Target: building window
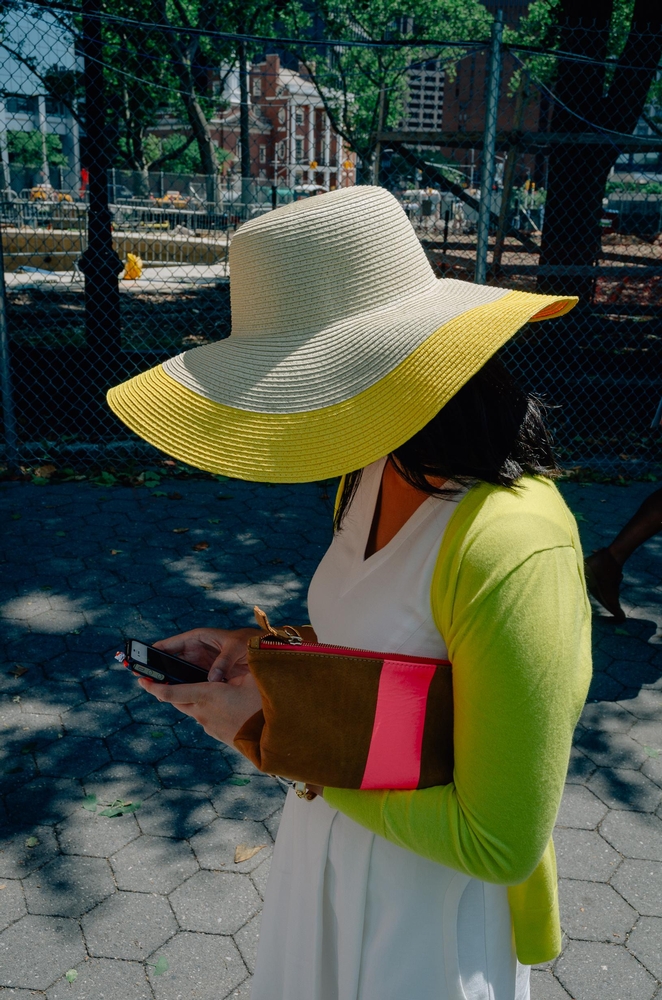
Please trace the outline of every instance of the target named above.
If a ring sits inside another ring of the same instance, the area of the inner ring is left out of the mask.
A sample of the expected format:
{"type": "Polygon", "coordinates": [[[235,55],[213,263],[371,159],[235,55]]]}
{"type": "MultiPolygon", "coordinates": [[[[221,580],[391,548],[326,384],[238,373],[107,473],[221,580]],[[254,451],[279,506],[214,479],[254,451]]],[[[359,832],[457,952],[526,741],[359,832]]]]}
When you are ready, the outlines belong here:
{"type": "Polygon", "coordinates": [[[5,98],[5,104],[7,112],[12,113],[36,114],[38,109],[38,101],[37,97],[24,95],[10,95],[5,98]]]}
{"type": "Polygon", "coordinates": [[[296,109],[296,125],[304,125],[304,114],[303,109],[296,109]]]}
{"type": "Polygon", "coordinates": [[[284,162],[286,153],[285,148],[285,143],[282,141],[278,143],[277,152],[278,158],[284,162]]]}
{"type": "Polygon", "coordinates": [[[262,95],[261,79],[258,77],[253,80],[252,92],[254,97],[258,97],[262,95]]]}
{"type": "Polygon", "coordinates": [[[284,124],[286,120],[286,111],[284,107],[281,107],[278,111],[278,120],[280,124],[284,124]]]}
{"type": "Polygon", "coordinates": [[[299,163],[303,161],[303,139],[296,138],[295,143],[295,150],[296,162],[299,163]]]}
{"type": "Polygon", "coordinates": [[[259,150],[259,164],[266,164],[266,145],[260,145],[259,150]]]}

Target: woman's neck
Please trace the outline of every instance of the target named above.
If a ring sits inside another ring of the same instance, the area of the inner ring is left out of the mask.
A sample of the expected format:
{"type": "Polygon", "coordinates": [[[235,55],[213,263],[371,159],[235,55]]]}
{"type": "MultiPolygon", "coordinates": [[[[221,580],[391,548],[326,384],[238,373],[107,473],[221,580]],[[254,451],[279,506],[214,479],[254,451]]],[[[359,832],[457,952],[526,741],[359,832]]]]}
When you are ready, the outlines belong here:
{"type": "MultiPolygon", "coordinates": [[[[384,547],[390,542],[427,498],[428,494],[410,485],[399,473],[391,460],[387,460],[383,470],[381,483],[376,504],[371,528],[364,556],[366,559],[384,547]]],[[[432,485],[441,486],[444,481],[435,479],[432,485]]]]}

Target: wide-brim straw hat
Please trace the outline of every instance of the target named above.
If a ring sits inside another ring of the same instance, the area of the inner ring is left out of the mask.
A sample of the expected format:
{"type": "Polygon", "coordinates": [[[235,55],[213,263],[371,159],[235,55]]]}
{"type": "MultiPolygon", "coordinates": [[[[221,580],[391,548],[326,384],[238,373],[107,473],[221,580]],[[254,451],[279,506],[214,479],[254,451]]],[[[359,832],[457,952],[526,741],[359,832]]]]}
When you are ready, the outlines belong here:
{"type": "Polygon", "coordinates": [[[397,200],[381,187],[358,186],[296,202],[243,224],[230,244],[232,332],[229,338],[185,352],[109,391],[110,408],[137,434],[170,455],[204,470],[253,481],[302,482],[323,479],[361,468],[391,452],[420,430],[525,322],[566,314],[577,302],[575,297],[533,294],[436,277],[406,215],[397,200]]]}

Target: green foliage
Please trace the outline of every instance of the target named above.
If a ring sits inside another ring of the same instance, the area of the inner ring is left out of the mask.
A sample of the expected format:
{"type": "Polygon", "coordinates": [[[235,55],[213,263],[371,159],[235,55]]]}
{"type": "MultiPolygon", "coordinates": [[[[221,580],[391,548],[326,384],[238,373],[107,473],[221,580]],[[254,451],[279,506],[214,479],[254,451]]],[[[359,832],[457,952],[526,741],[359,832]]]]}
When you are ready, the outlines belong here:
{"type": "MultiPolygon", "coordinates": [[[[9,130],[7,134],[7,145],[10,162],[28,168],[42,167],[42,135],[37,129],[28,132],[9,130]]],[[[52,166],[66,166],[68,161],[62,150],[62,143],[59,135],[51,133],[46,135],[46,147],[48,163],[52,166]]]]}
{"type": "MultiPolygon", "coordinates": [[[[318,89],[335,130],[358,156],[363,181],[368,180],[376,146],[376,133],[382,129],[395,128],[401,123],[407,95],[407,74],[420,63],[432,59],[444,60],[450,67],[463,54],[461,50],[420,44],[420,40],[444,35],[444,40],[485,40],[489,35],[491,17],[483,5],[475,0],[408,0],[404,3],[393,0],[324,0],[316,5],[316,13],[323,23],[325,36],[342,40],[407,41],[411,47],[397,48],[335,48],[324,59],[313,46],[302,46],[299,55],[318,89]]],[[[302,38],[310,25],[310,17],[291,10],[288,16],[295,32],[302,38]]]]}

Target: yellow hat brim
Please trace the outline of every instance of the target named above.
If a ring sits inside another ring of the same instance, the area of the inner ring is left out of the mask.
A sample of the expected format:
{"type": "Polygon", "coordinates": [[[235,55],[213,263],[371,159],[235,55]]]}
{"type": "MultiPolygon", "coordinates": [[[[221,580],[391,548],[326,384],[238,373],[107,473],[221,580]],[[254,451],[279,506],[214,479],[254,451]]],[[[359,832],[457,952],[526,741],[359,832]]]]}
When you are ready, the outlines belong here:
{"type": "Polygon", "coordinates": [[[391,452],[419,431],[525,322],[559,317],[570,311],[578,301],[576,297],[544,295],[513,291],[497,301],[473,308],[440,327],[393,370],[367,389],[345,401],[326,407],[298,413],[258,413],[217,403],[192,391],[167,374],[160,365],[111,389],[107,398],[112,411],[135,433],[164,452],[205,471],[256,482],[308,482],[334,477],[363,467],[391,452]]]}

